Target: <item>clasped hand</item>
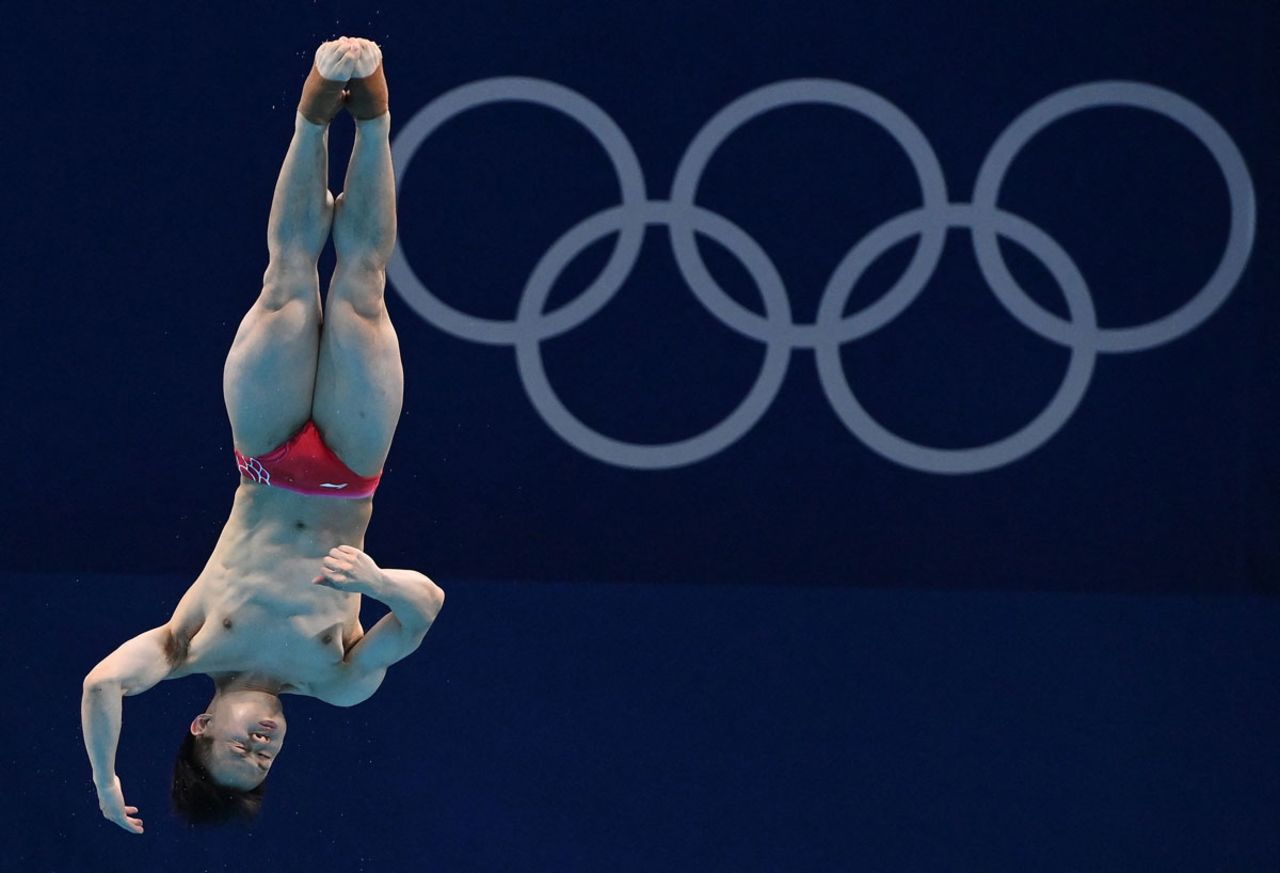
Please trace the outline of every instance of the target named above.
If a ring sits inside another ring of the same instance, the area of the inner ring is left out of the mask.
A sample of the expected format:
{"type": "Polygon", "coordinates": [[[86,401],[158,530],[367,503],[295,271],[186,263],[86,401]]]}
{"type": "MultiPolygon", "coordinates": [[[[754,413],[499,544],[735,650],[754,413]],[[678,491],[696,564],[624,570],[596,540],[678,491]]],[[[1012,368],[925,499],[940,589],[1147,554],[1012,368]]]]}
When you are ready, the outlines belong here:
{"type": "Polygon", "coordinates": [[[323,572],[312,580],[313,584],[321,585],[346,593],[359,593],[377,596],[383,577],[382,571],[366,553],[352,546],[341,545],[332,549],[323,559],[323,572]]]}

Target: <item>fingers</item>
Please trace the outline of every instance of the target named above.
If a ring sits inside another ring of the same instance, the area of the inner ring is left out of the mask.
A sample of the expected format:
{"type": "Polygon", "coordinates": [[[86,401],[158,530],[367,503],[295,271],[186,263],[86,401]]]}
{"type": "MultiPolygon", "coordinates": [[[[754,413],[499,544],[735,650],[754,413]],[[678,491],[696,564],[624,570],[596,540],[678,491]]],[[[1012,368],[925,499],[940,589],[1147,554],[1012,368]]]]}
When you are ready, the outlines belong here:
{"type": "Polygon", "coordinates": [[[340,590],[341,585],[352,581],[350,574],[354,567],[355,558],[360,554],[358,549],[349,545],[341,545],[331,549],[327,555],[322,558],[323,573],[313,578],[312,583],[340,590]]]}
{"type": "Polygon", "coordinates": [[[106,815],[108,819],[122,828],[133,833],[142,834],[144,831],[144,824],[142,819],[136,816],[138,809],[137,807],[124,807],[124,814],[118,816],[112,815],[106,815]]]}
{"type": "Polygon", "coordinates": [[[324,559],[326,562],[331,561],[340,562],[349,567],[351,563],[359,555],[359,551],[350,546],[342,545],[332,549],[324,559]]]}
{"type": "Polygon", "coordinates": [[[326,558],[323,573],[312,579],[313,583],[340,590],[342,586],[351,581],[346,570],[330,558],[326,558]]]}

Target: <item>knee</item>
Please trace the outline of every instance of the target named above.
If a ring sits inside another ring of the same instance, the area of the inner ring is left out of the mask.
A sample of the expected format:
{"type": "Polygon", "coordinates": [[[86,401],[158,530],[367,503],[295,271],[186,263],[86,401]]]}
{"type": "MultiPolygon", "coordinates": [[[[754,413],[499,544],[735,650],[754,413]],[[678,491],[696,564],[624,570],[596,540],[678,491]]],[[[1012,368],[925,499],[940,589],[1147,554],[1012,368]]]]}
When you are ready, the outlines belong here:
{"type": "Polygon", "coordinates": [[[389,219],[382,212],[372,213],[358,209],[354,211],[345,203],[346,191],[338,195],[335,201],[335,216],[332,229],[334,248],[339,261],[345,261],[367,269],[384,269],[392,254],[396,240],[396,223],[393,216],[389,219]]]}
{"type": "Polygon", "coordinates": [[[316,264],[308,258],[302,257],[273,256],[263,276],[263,286],[260,299],[264,306],[274,309],[281,308],[291,301],[300,300],[310,302],[318,298],[319,290],[318,270],[316,264]]]}
{"type": "Polygon", "coordinates": [[[386,279],[384,267],[363,259],[349,260],[337,263],[329,291],[329,303],[340,302],[350,306],[357,315],[366,318],[379,318],[385,314],[384,296],[386,279]]]}

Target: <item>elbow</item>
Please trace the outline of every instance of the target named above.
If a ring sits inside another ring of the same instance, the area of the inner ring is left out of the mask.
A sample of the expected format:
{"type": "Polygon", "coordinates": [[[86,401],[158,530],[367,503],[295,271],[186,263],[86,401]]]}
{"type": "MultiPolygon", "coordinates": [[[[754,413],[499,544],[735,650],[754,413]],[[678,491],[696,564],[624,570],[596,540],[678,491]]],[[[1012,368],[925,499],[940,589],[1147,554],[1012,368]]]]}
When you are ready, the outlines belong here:
{"type": "Polygon", "coordinates": [[[423,577],[428,591],[429,599],[428,618],[433,621],[442,609],[445,598],[445,593],[443,589],[432,580],[424,575],[423,577]]]}
{"type": "Polygon", "coordinates": [[[120,689],[120,683],[102,674],[91,672],[85,676],[82,685],[82,691],[85,696],[99,695],[120,689]]]}
{"type": "Polygon", "coordinates": [[[431,583],[432,591],[432,621],[438,615],[442,608],[445,600],[445,594],[444,590],[434,583],[431,583]]]}

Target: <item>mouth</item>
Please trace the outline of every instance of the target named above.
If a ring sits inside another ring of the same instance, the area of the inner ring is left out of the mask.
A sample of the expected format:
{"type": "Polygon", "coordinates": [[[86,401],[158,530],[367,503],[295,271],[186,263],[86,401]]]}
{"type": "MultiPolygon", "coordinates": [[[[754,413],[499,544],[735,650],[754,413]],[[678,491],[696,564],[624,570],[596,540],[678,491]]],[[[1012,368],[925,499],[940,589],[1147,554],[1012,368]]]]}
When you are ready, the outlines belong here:
{"type": "Polygon", "coordinates": [[[278,726],[276,722],[267,720],[269,721],[261,721],[257,724],[262,727],[268,730],[276,730],[278,726]]]}

